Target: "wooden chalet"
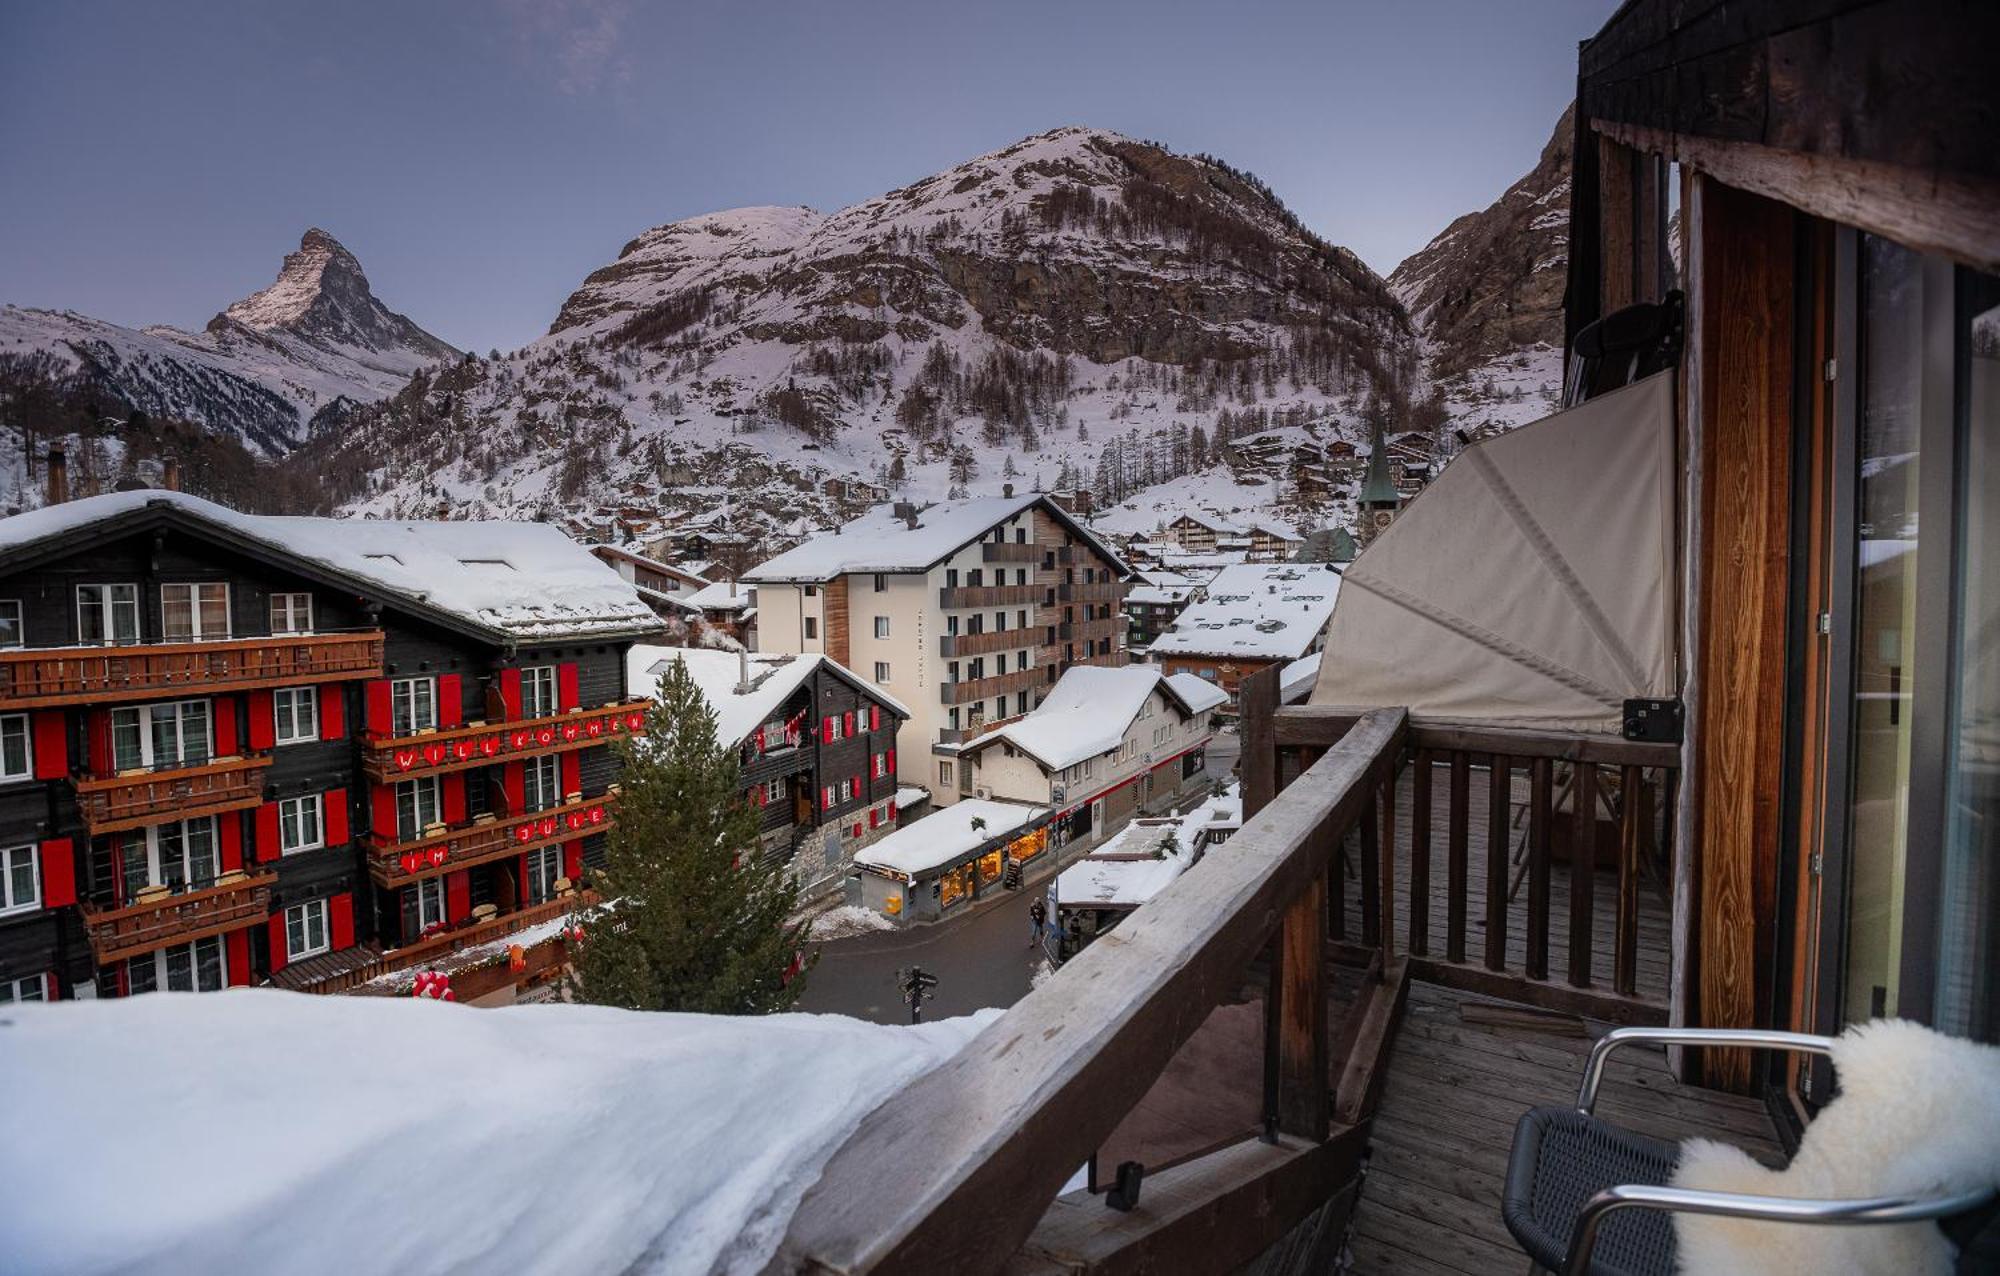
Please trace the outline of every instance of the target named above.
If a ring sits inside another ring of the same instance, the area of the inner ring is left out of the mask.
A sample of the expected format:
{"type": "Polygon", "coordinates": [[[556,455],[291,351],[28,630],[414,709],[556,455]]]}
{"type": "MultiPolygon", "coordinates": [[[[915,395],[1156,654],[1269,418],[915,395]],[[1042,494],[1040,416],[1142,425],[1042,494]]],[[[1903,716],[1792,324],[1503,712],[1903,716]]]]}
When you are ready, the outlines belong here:
{"type": "MultiPolygon", "coordinates": [[[[1330,643],[1317,704],[1277,710],[1273,670],[1243,688],[1244,827],[836,1148],[790,1221],[776,1269],[797,1272],[1492,1272],[1529,1266],[1500,1215],[1514,1119],[1532,1104],[1572,1105],[1591,1044],[1615,1024],[1837,1031],[1888,1014],[1991,1043],[2000,1037],[2000,677],[1997,673],[2000,363],[2000,9],[1941,1],[1748,4],[1631,0],[1580,50],[1568,300],[1572,403],[1617,396],[1649,357],[1665,368],[1664,561],[1642,564],[1669,637],[1665,693],[1625,731],[1455,723],[1395,703],[1325,704],[1338,652],[1330,643]],[[1646,727],[1679,704],[1680,734],[1646,727]]],[[[1830,1071],[1810,1055],[1680,1045],[1616,1055],[1598,1105],[1627,1128],[1668,1140],[1703,1134],[1782,1159],[1829,1095],[1830,1071]]],[[[1357,582],[1480,449],[1470,449],[1350,568],[1333,624],[1368,588],[1357,582]]],[[[1617,501],[1631,476],[1607,469],[1584,485],[1593,501],[1617,501]]],[[[1990,1226],[1964,1261],[1994,1271],[1990,1226]]]]}

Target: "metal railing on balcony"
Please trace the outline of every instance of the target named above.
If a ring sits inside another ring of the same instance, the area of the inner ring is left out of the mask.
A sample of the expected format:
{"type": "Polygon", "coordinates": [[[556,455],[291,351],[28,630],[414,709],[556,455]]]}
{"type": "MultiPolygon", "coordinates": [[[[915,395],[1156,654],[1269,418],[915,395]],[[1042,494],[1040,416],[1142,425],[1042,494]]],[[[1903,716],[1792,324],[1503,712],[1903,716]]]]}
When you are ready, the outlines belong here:
{"type": "Polygon", "coordinates": [[[264,636],[217,641],[7,650],[0,652],[0,709],[13,710],[115,700],[133,701],[181,695],[194,688],[206,694],[284,685],[377,677],[382,673],[384,636],[380,629],[359,632],[264,636]]]}
{"type": "Polygon", "coordinates": [[[92,836],[168,821],[189,819],[256,807],[263,801],[263,783],[272,760],[269,754],[224,758],[172,769],[137,771],[117,775],[78,777],[72,781],[82,819],[92,836]]]}
{"type": "Polygon", "coordinates": [[[380,885],[392,888],[409,885],[419,880],[502,859],[608,830],[613,821],[617,794],[609,793],[599,797],[575,799],[545,810],[510,816],[483,816],[469,823],[439,828],[405,840],[372,833],[366,840],[370,876],[380,885]]]}
{"type": "Polygon", "coordinates": [[[213,881],[178,890],[156,886],[142,890],[135,899],[115,906],[83,901],[79,906],[95,962],[101,966],[169,946],[183,944],[263,923],[269,913],[271,890],[277,879],[274,871],[231,871],[213,881]]]}
{"type": "Polygon", "coordinates": [[[363,769],[370,779],[384,783],[595,746],[644,730],[650,700],[635,699],[603,706],[502,723],[483,722],[403,737],[364,737],[363,769]]]}

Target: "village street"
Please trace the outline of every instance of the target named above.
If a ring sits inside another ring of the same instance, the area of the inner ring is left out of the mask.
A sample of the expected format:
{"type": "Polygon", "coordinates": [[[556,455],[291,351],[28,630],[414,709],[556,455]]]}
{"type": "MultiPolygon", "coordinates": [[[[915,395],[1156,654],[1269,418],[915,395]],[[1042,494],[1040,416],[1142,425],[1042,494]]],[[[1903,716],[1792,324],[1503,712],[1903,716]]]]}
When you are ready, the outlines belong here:
{"type": "MultiPolygon", "coordinates": [[[[810,974],[799,1009],[810,1012],[837,1013],[886,1024],[909,1023],[909,1011],[897,982],[898,971],[914,964],[939,979],[923,1007],[925,1021],[965,1014],[981,1008],[1010,1006],[1030,990],[1032,972],[1041,959],[1040,949],[1030,946],[1029,902],[1044,896],[1047,873],[1032,877],[1020,891],[1002,891],[976,902],[965,912],[934,924],[832,940],[823,945],[819,963],[810,974]]],[[[1207,749],[1206,773],[1213,778],[1227,778],[1235,767],[1240,747],[1234,730],[1217,734],[1207,749]]]]}

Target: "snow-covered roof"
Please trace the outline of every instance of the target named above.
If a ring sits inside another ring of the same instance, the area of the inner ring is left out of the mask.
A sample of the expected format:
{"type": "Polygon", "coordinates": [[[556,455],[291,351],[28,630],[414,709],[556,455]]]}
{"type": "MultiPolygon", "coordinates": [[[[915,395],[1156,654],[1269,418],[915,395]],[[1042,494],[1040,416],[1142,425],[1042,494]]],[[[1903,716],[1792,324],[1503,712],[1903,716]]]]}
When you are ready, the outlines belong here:
{"type": "Polygon", "coordinates": [[[1019,828],[1046,814],[1048,808],[969,797],[915,821],[856,853],[854,862],[858,865],[882,869],[908,877],[950,863],[991,840],[1019,828]],[[985,822],[978,830],[971,826],[975,818],[985,822]]]}
{"type": "Polygon", "coordinates": [[[1193,523],[1220,535],[1247,535],[1247,529],[1213,514],[1202,511],[1183,512],[1168,523],[1169,527],[1184,521],[1193,523]]]}
{"type": "Polygon", "coordinates": [[[1151,645],[1152,654],[1191,654],[1290,661],[1304,657],[1324,629],[1332,613],[1341,576],[1322,564],[1242,564],[1223,569],[1209,585],[1206,599],[1192,604],[1151,645]]]}
{"type": "Polygon", "coordinates": [[[1193,586],[1164,587],[1152,586],[1141,586],[1128,589],[1124,600],[1127,604],[1154,605],[1175,605],[1185,602],[1193,592],[1193,586]]]}
{"type": "Polygon", "coordinates": [[[711,583],[687,596],[685,602],[703,610],[726,611],[744,611],[752,608],[754,600],[754,587],[744,583],[723,581],[711,583]]]}
{"type": "Polygon", "coordinates": [[[922,571],[981,537],[997,525],[1039,504],[1077,535],[1086,539],[1123,571],[1122,558],[1044,494],[1032,493],[1010,497],[977,497],[940,502],[918,511],[914,528],[896,514],[895,504],[882,504],[829,532],[824,532],[744,573],[745,582],[821,582],[849,573],[922,571]]]}
{"type": "Polygon", "coordinates": [[[904,786],[897,788],[894,799],[898,810],[906,809],[921,802],[928,801],[931,795],[925,788],[914,786],[904,786]]]}
{"type": "Polygon", "coordinates": [[[1075,665],[1066,670],[1035,710],[962,746],[962,753],[980,752],[1003,740],[1026,753],[1053,772],[1116,750],[1150,695],[1163,690],[1191,715],[1224,702],[1226,697],[1198,678],[1182,674],[1178,680],[1164,677],[1160,667],[1152,665],[1101,666],[1075,665]]]}
{"type": "Polygon", "coordinates": [[[1280,676],[1281,681],[1280,696],[1281,703],[1290,704],[1308,695],[1317,679],[1324,651],[1316,651],[1286,665],[1280,676]]]}
{"type": "Polygon", "coordinates": [[[1302,533],[1295,527],[1278,519],[1267,517],[1262,517],[1250,523],[1250,529],[1254,532],[1261,532],[1277,538],[1294,541],[1302,539],[1302,533]]]}
{"type": "Polygon", "coordinates": [[[1057,885],[1058,905],[1132,909],[1151,899],[1194,864],[1202,832],[1213,824],[1232,826],[1241,807],[1233,786],[1227,793],[1211,798],[1180,818],[1135,820],[1124,827],[1114,837],[1062,872],[1057,885]]]}
{"type": "Polygon", "coordinates": [[[621,546],[600,543],[587,547],[599,557],[615,557],[660,574],[681,579],[701,587],[709,583],[705,577],[681,567],[641,554],[621,546]]]}
{"type": "Polygon", "coordinates": [[[881,688],[862,682],[842,666],[820,654],[786,655],[748,654],[749,691],[738,692],[745,664],[737,652],[702,648],[670,647],[640,644],[628,651],[628,685],[641,694],[653,694],[669,662],[682,662],[716,714],[718,739],[729,745],[738,744],[777,713],[782,705],[824,663],[906,718],[910,711],[881,688]]]}
{"type": "Polygon", "coordinates": [[[878,1107],[961,1049],[998,1011],[910,1026],[881,1026],[837,1015],[717,1016],[550,1004],[486,1010],[410,997],[318,997],[261,988],[7,1007],[7,1078],[34,1101],[14,1105],[0,1149],[0,1228],[11,1271],[287,1272],[296,1276],[342,1276],[356,1269],[356,1224],[366,1220],[369,1268],[382,1271],[747,1273],[763,1270],[825,1158],[878,1107]],[[397,1081],[354,1063],[356,1042],[393,1042],[397,1081]]]}
{"type": "Polygon", "coordinates": [[[100,521],[157,508],[352,579],[361,592],[377,593],[412,609],[446,614],[510,642],[657,632],[661,623],[630,583],[553,525],[510,521],[406,521],[245,514],[185,493],[149,489],[105,494],[46,507],[0,520],[0,556],[85,529],[100,521]]]}

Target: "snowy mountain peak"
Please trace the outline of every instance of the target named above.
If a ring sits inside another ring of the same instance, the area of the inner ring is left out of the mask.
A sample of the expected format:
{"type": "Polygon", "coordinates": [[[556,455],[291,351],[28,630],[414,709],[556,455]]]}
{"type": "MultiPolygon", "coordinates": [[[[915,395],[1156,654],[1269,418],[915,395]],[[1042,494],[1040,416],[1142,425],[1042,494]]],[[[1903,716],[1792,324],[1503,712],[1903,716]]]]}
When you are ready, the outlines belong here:
{"type": "Polygon", "coordinates": [[[287,255],[273,285],[235,303],[210,322],[209,332],[220,333],[233,323],[260,333],[289,333],[323,345],[341,346],[391,357],[412,356],[419,362],[457,357],[458,351],[376,300],[357,258],[327,231],[314,227],[304,233],[298,250],[287,255]]]}

